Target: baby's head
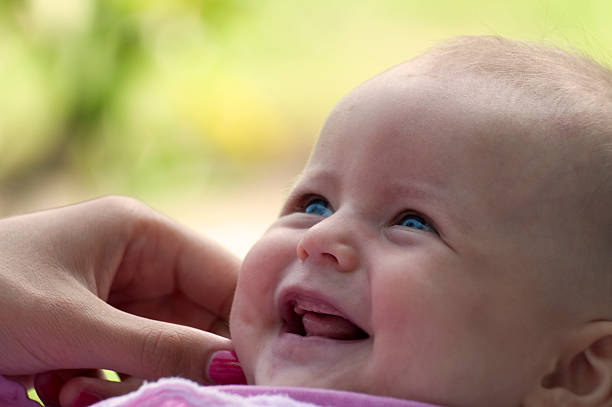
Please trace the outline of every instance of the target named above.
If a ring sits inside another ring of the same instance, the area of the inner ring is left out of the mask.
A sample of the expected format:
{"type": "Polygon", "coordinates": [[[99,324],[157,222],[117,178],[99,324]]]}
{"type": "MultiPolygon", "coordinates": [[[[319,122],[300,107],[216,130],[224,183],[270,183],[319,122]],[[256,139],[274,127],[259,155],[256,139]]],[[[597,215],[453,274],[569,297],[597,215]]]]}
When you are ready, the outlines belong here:
{"type": "Polygon", "coordinates": [[[340,389],[425,401],[457,407],[574,406],[608,406],[612,399],[612,179],[612,74],[595,63],[549,48],[497,38],[467,38],[455,40],[373,78],[346,96],[330,114],[310,159],[277,220],[251,250],[243,264],[231,318],[232,339],[250,383],[340,389]]]}

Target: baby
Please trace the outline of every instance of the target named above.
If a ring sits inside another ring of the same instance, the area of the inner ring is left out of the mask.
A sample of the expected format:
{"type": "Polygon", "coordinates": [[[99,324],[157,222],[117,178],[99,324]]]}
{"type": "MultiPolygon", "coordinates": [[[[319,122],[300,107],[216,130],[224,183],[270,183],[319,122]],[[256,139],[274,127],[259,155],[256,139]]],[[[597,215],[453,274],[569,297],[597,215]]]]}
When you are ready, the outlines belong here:
{"type": "Polygon", "coordinates": [[[588,60],[555,49],[493,37],[455,39],[411,61],[391,69],[355,89],[335,107],[324,126],[314,150],[279,217],[248,254],[242,266],[230,324],[233,341],[249,383],[339,389],[414,400],[455,407],[612,406],[612,78],[612,72],[588,60]]]}

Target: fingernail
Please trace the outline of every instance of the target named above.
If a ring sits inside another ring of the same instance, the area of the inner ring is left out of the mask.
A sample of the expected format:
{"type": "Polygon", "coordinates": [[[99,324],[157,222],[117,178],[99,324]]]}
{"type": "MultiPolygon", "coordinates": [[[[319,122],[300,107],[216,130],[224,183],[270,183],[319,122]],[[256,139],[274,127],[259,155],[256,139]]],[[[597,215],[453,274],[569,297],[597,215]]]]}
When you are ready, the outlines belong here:
{"type": "Polygon", "coordinates": [[[234,351],[222,350],[214,353],[211,358],[208,368],[208,375],[211,381],[215,384],[223,385],[226,384],[247,384],[246,379],[235,352],[234,351]]]}
{"type": "Polygon", "coordinates": [[[81,392],[75,401],[72,405],[72,407],[86,407],[98,402],[102,400],[101,398],[91,393],[87,392],[81,392]]]}

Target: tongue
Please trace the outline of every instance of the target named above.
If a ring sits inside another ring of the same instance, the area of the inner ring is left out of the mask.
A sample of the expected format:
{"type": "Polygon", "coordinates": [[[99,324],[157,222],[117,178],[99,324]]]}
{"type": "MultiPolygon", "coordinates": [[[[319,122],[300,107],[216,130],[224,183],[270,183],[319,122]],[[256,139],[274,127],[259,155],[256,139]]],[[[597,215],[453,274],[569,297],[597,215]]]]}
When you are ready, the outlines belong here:
{"type": "Polygon", "coordinates": [[[318,336],[342,340],[362,339],[366,336],[362,330],[346,319],[339,316],[311,312],[307,312],[302,316],[302,321],[306,335],[307,336],[318,336]]]}

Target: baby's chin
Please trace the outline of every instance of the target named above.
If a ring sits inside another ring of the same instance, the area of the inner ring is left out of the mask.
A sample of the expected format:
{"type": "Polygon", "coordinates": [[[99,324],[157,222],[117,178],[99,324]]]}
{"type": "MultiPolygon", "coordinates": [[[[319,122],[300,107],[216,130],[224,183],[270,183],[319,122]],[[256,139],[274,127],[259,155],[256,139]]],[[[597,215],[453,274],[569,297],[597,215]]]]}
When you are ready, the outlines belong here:
{"type": "Polygon", "coordinates": [[[319,371],[308,374],[310,372],[299,371],[294,372],[286,372],[273,375],[263,374],[254,374],[253,384],[265,386],[284,387],[304,387],[365,393],[377,395],[386,395],[365,386],[360,386],[361,380],[354,372],[331,372],[323,373],[319,371]]]}

